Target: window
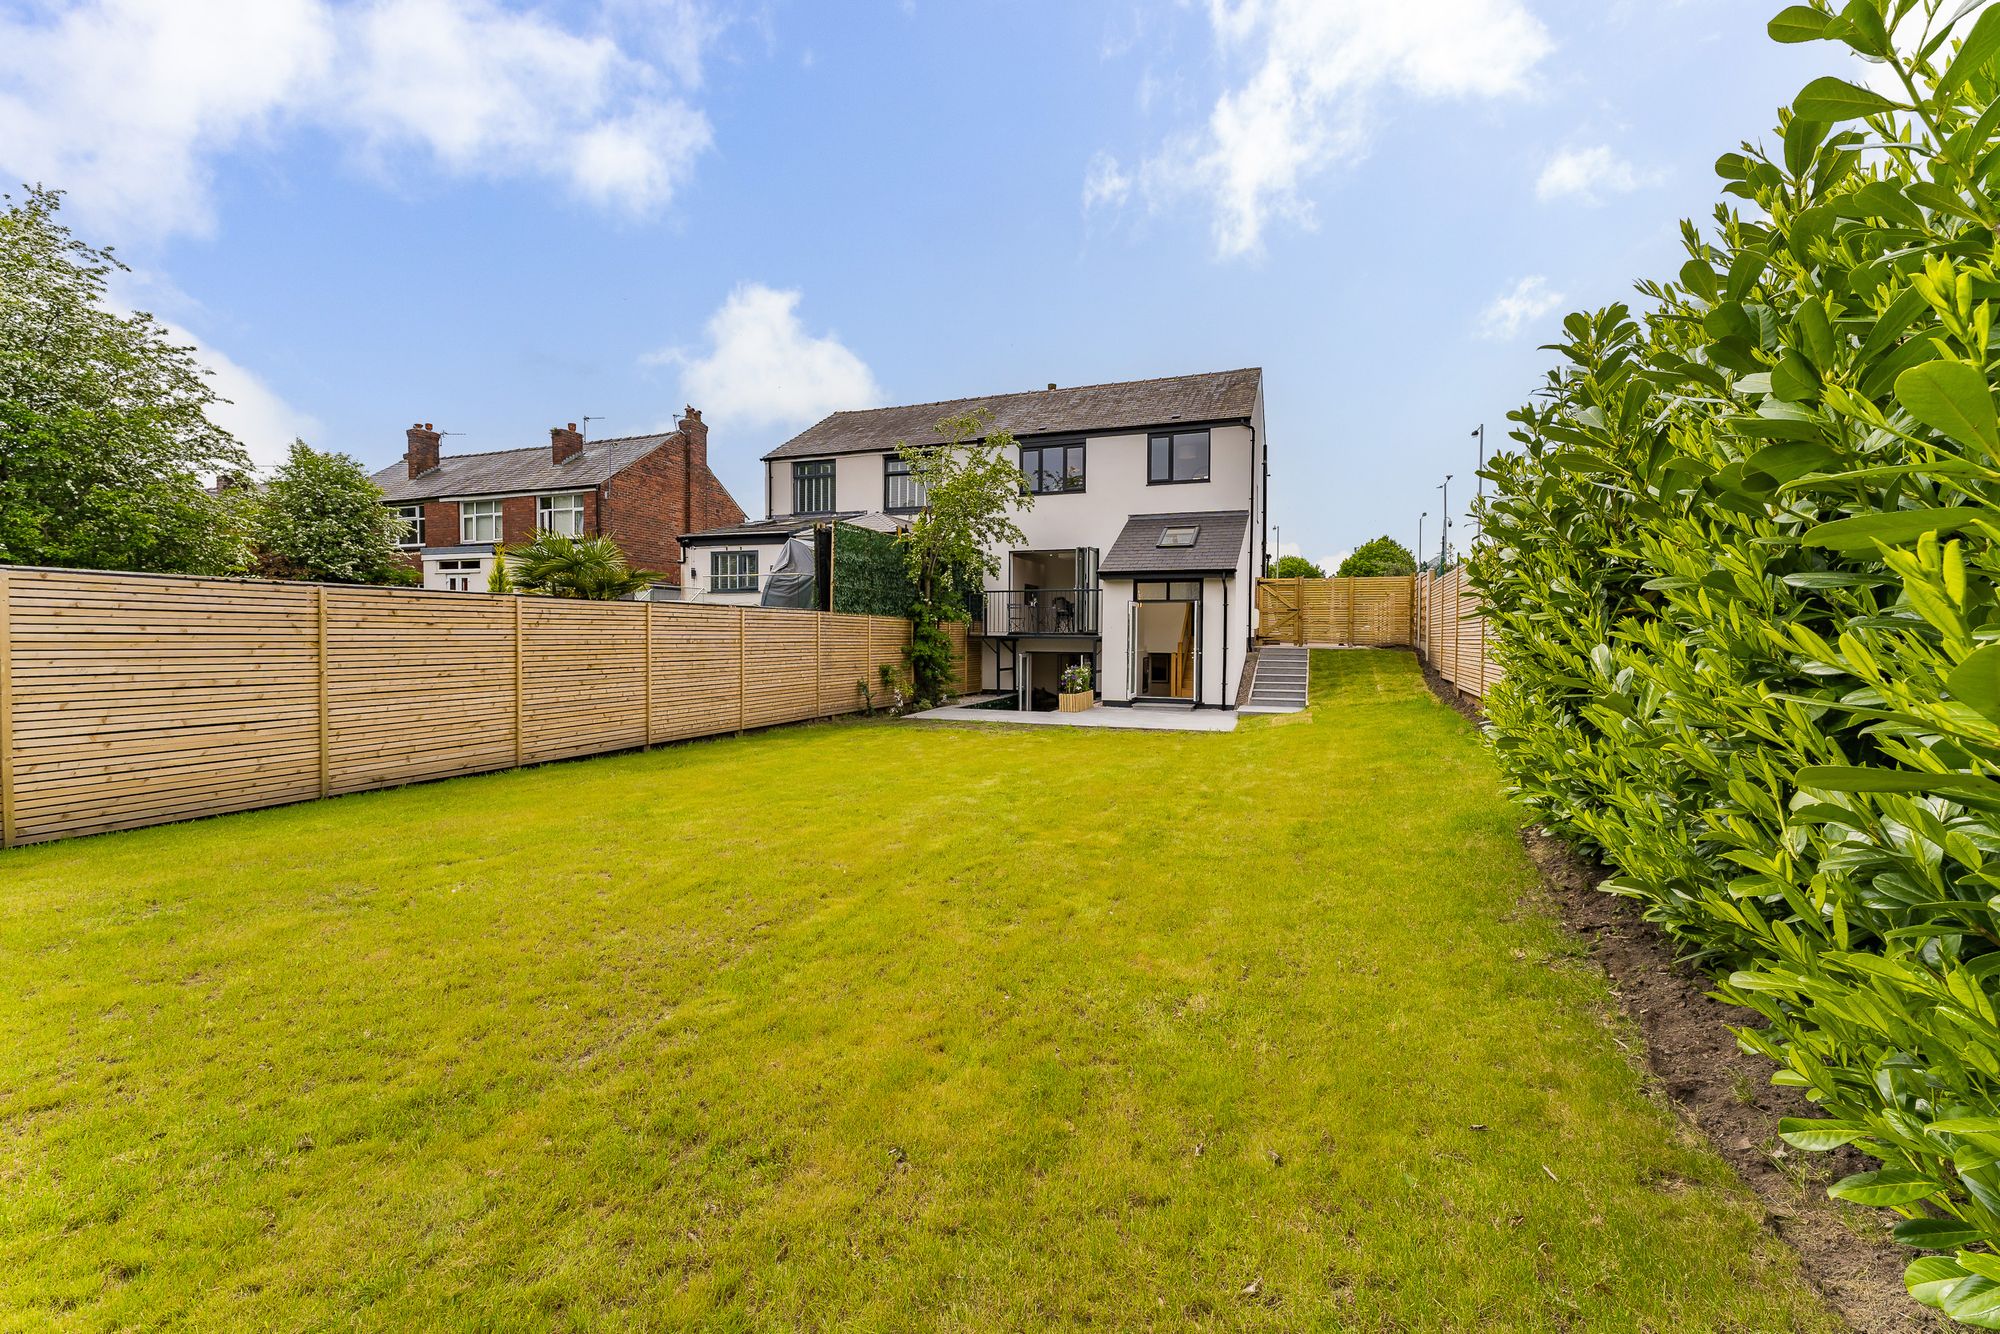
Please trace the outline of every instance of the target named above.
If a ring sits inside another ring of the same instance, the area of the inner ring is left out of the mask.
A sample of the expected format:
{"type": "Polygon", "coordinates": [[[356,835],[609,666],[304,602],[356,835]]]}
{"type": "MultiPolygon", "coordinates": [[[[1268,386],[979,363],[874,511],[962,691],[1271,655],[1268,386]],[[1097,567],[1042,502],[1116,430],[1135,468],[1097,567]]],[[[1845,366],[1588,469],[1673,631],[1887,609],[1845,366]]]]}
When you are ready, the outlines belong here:
{"type": "Polygon", "coordinates": [[[912,476],[909,462],[898,454],[885,457],[884,509],[889,512],[921,510],[927,503],[925,488],[912,476]]]}
{"type": "Polygon", "coordinates": [[[793,512],[803,514],[831,513],[835,507],[835,461],[830,459],[796,461],[793,466],[793,512]]]}
{"type": "Polygon", "coordinates": [[[1199,532],[1199,525],[1187,525],[1185,526],[1170,526],[1163,528],[1157,543],[1157,548],[1190,548],[1196,545],[1199,532]]]}
{"type": "Polygon", "coordinates": [[[1200,580],[1178,580],[1169,582],[1135,582],[1134,600],[1142,602],[1181,601],[1200,601],[1202,584],[1200,580]]]}
{"type": "Polygon", "coordinates": [[[397,538],[397,546],[405,548],[420,547],[424,545],[424,507],[419,504],[396,507],[395,515],[403,527],[397,538]]]}
{"type": "Polygon", "coordinates": [[[1149,484],[1179,483],[1208,481],[1210,476],[1210,439],[1208,430],[1154,434],[1149,437],[1149,484]]]}
{"type": "Polygon", "coordinates": [[[461,532],[461,541],[465,543],[496,542],[501,541],[501,505],[499,501],[465,501],[460,504],[461,532]]]}
{"type": "Polygon", "coordinates": [[[582,536],[584,531],[584,493],[576,492],[537,497],[538,527],[540,531],[576,537],[582,536]]]}
{"type": "Polygon", "coordinates": [[[444,576],[446,591],[470,592],[473,588],[473,580],[484,570],[484,562],[476,559],[466,560],[445,560],[437,563],[437,571],[444,576]]]}
{"type": "Polygon", "coordinates": [[[1021,447],[1021,465],[1028,493],[1039,495],[1081,492],[1085,489],[1085,454],[1083,442],[1021,447]]]}
{"type": "Polygon", "coordinates": [[[725,552],[719,551],[711,553],[710,592],[755,592],[758,588],[758,556],[756,551],[725,552]]]}

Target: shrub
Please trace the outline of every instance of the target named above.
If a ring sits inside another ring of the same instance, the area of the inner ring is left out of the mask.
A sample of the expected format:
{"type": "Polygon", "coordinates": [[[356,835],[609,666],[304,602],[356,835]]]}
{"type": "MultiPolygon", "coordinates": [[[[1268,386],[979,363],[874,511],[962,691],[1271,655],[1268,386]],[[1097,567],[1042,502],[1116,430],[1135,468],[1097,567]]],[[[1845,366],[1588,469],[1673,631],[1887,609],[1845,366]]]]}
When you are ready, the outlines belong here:
{"type": "Polygon", "coordinates": [[[1088,692],[1094,687],[1091,667],[1086,663],[1077,663],[1065,668],[1061,675],[1061,688],[1063,692],[1072,694],[1088,692]]]}
{"type": "Polygon", "coordinates": [[[1778,40],[1837,39],[1878,63],[1904,91],[1895,98],[1830,77],[1814,81],[1782,115],[1773,152],[1748,144],[1718,161],[1724,193],[1755,208],[1717,207],[1711,229],[1682,225],[1688,258],[1673,281],[1640,285],[1649,308],[1570,315],[1540,400],[1513,415],[1520,449],[1493,460],[1471,576],[1488,601],[1504,680],[1487,699],[1497,751],[1515,791],[1554,830],[1602,855],[1616,870],[1606,889],[1631,896],[1724,981],[1719,993],[1762,1018],[1740,1036],[1826,1112],[1779,1128],[1801,1150],[1851,1145],[1883,1165],[1834,1184],[1835,1196],[1897,1210],[1899,1240],[1954,1253],[1917,1259],[1906,1276],[1915,1297],[1970,1323],[2000,1326],[2000,1031],[1993,1001],[2000,951],[2000,434],[1991,392],[1999,115],[1992,58],[2000,48],[2000,10],[1986,10],[1954,46],[1955,5],[1859,0],[1836,17],[1823,4],[1790,6],[1771,23],[1778,40]]]}
{"type": "Polygon", "coordinates": [[[286,461],[245,506],[258,570],[269,577],[351,583],[390,583],[409,570],[400,560],[396,543],[402,524],[384,505],[382,492],[359,462],[344,454],[316,451],[299,439],[292,444],[286,461]]]}
{"type": "Polygon", "coordinates": [[[630,567],[615,540],[605,536],[574,536],[540,531],[529,541],[507,549],[502,557],[508,569],[506,580],[514,590],[526,594],[592,600],[614,600],[634,596],[660,579],[659,574],[630,567]]]}

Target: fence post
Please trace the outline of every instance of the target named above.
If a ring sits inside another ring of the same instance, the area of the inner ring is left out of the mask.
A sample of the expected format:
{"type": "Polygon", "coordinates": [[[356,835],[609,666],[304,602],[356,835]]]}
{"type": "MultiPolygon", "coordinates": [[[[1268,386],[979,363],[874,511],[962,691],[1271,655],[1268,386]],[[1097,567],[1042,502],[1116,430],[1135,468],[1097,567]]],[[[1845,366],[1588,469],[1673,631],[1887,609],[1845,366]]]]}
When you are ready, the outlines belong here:
{"type": "Polygon", "coordinates": [[[512,596],[514,689],[513,694],[514,732],[514,766],[522,766],[524,755],[523,720],[523,627],[520,595],[512,596]]]}
{"type": "Polygon", "coordinates": [[[821,718],[828,717],[823,702],[823,679],[825,671],[822,642],[823,613],[813,611],[815,637],[814,652],[815,702],[815,715],[821,718]]]}
{"type": "Polygon", "coordinates": [[[737,654],[738,676],[737,682],[738,714],[736,731],[740,734],[744,730],[745,720],[745,707],[747,692],[747,680],[745,670],[745,622],[747,614],[745,607],[738,605],[737,654]]]}
{"type": "Polygon", "coordinates": [[[1347,595],[1347,626],[1345,642],[1351,646],[1356,643],[1356,605],[1358,601],[1359,589],[1358,582],[1351,576],[1345,583],[1347,595]]]}
{"type": "Polygon", "coordinates": [[[12,677],[11,597],[12,583],[7,572],[0,569],[0,846],[13,847],[16,841],[12,709],[13,684],[12,677]]]}
{"type": "Polygon", "coordinates": [[[330,729],[328,687],[328,641],[325,585],[315,586],[317,633],[317,683],[319,795],[324,798],[330,795],[330,729]]]}
{"type": "Polygon", "coordinates": [[[644,704],[643,710],[644,746],[651,747],[653,735],[653,636],[654,604],[650,599],[643,604],[645,611],[644,659],[643,676],[644,704]]]}

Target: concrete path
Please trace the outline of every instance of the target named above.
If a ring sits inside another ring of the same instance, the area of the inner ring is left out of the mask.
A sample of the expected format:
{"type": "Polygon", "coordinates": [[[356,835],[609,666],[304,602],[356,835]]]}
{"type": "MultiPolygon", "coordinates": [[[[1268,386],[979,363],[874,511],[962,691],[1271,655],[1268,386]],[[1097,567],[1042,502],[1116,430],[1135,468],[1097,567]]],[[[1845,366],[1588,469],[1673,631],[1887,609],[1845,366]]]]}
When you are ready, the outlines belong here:
{"type": "Polygon", "coordinates": [[[1231,732],[1238,726],[1236,712],[1215,709],[1193,710],[1150,709],[1143,707],[1110,707],[1101,705],[1080,713],[1028,712],[949,706],[909,715],[908,719],[992,724],[1202,732],[1231,732]]]}

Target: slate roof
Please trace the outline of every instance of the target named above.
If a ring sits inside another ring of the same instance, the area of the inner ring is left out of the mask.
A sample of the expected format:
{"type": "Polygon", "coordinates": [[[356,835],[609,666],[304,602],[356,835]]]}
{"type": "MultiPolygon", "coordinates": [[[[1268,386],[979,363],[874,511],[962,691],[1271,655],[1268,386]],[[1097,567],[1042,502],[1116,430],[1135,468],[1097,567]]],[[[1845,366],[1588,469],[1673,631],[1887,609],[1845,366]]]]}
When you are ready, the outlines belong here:
{"type": "Polygon", "coordinates": [[[751,542],[775,539],[806,531],[825,523],[841,522],[881,532],[893,532],[902,526],[894,517],[878,511],[844,511],[840,512],[780,516],[681,535],[682,543],[751,542]]]}
{"type": "Polygon", "coordinates": [[[548,443],[529,448],[442,456],[438,468],[412,479],[402,458],[372,476],[389,502],[429,500],[447,496],[471,496],[583,489],[599,485],[670,439],[669,432],[587,442],[582,452],[559,464],[553,463],[548,443]]]}
{"type": "Polygon", "coordinates": [[[680,537],[683,543],[718,542],[779,538],[810,529],[823,522],[854,519],[863,512],[851,511],[813,515],[786,515],[685,534],[680,537]]]}
{"type": "Polygon", "coordinates": [[[1211,573],[1236,570],[1249,521],[1248,510],[1173,513],[1131,516],[1108,552],[1100,559],[1099,574],[1118,576],[1211,573]],[[1199,530],[1193,547],[1159,547],[1159,539],[1163,529],[1174,526],[1196,526],[1199,530]]]}
{"type": "Polygon", "coordinates": [[[766,460],[894,451],[900,443],[919,445],[943,443],[935,424],[941,419],[982,408],[992,413],[991,429],[1008,431],[1019,437],[1153,427],[1178,423],[1246,420],[1252,415],[1261,383],[1260,367],[1218,372],[988,396],[832,414],[764,456],[766,460]]]}

